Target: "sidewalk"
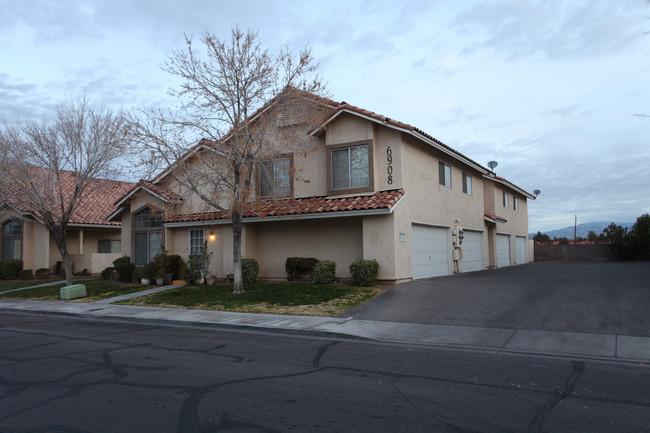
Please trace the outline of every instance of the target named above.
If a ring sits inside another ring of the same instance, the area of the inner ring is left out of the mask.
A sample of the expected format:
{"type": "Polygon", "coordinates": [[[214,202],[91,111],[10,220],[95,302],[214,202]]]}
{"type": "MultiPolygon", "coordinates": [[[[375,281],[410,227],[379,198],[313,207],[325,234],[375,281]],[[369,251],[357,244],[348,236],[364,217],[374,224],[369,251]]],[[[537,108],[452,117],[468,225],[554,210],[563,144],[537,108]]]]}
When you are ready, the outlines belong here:
{"type": "Polygon", "coordinates": [[[243,330],[260,330],[298,335],[310,335],[340,338],[357,338],[383,342],[442,347],[465,348],[495,353],[516,353],[560,356],[650,363],[650,337],[511,329],[415,324],[353,319],[274,315],[116,305],[107,304],[114,299],[90,303],[0,300],[0,312],[23,312],[66,315],[81,317],[176,325],[204,326],[243,330]]]}

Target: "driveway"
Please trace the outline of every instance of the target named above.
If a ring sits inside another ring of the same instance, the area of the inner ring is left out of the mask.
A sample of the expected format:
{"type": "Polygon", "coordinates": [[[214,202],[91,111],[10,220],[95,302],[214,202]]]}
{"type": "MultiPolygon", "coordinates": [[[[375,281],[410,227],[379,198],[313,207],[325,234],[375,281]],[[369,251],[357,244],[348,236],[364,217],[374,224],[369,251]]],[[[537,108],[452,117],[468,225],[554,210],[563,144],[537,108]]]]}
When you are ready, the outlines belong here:
{"type": "Polygon", "coordinates": [[[447,325],[627,335],[634,336],[650,336],[650,262],[630,263],[536,263],[486,271],[411,281],[392,288],[366,303],[346,312],[342,316],[358,319],[447,325]]]}

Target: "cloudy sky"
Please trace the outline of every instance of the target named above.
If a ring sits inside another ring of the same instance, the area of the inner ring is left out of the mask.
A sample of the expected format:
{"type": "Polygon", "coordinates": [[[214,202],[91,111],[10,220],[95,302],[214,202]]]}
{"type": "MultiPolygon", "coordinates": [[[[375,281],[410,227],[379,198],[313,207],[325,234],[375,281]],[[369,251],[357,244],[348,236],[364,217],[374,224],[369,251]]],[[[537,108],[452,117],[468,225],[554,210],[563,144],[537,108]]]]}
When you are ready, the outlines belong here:
{"type": "Polygon", "coordinates": [[[529,202],[530,232],[571,226],[577,213],[579,222],[602,221],[633,222],[640,214],[650,212],[650,119],[634,115],[650,113],[650,3],[644,0],[425,0],[421,1],[193,0],[0,0],[0,119],[47,115],[58,103],[84,93],[90,98],[119,108],[162,106],[170,103],[166,90],[175,83],[159,68],[172,49],[183,48],[183,33],[198,35],[205,29],[225,39],[233,26],[256,29],[264,46],[275,51],[286,43],[294,52],[310,44],[332,97],[412,124],[486,166],[491,159],[499,162],[495,172],[529,191],[542,190],[538,200],[529,202]]]}

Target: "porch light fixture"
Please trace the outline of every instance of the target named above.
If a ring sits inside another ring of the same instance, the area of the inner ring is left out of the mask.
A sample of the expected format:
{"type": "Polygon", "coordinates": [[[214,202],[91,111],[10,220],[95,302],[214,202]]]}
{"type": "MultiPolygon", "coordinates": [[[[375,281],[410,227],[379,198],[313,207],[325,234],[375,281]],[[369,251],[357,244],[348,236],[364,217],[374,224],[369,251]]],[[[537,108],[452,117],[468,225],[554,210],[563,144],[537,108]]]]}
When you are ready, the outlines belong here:
{"type": "Polygon", "coordinates": [[[214,241],[216,238],[216,236],[214,232],[210,232],[208,237],[210,241],[214,241]]]}

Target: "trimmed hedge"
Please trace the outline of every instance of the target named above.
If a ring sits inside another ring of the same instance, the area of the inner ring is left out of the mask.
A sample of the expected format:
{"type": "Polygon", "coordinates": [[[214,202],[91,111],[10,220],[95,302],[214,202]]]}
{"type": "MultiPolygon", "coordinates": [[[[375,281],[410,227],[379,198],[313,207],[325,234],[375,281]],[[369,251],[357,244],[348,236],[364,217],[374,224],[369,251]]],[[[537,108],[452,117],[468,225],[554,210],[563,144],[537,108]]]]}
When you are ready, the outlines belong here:
{"type": "Polygon", "coordinates": [[[37,279],[45,279],[49,277],[50,275],[50,269],[48,268],[40,268],[35,271],[35,275],[37,279]]]}
{"type": "Polygon", "coordinates": [[[312,274],[315,266],[320,260],[314,258],[290,257],[286,259],[285,265],[285,269],[287,273],[287,280],[292,281],[297,277],[303,274],[312,274]]]}
{"type": "Polygon", "coordinates": [[[358,259],[350,265],[350,271],[352,284],[355,286],[371,286],[376,285],[379,266],[378,262],[374,259],[370,260],[358,259]]]}
{"type": "Polygon", "coordinates": [[[330,284],[336,281],[336,263],[332,261],[325,261],[327,260],[318,262],[314,267],[313,274],[313,279],[315,283],[322,284],[330,284]]]}
{"type": "Polygon", "coordinates": [[[242,279],[244,283],[252,283],[256,281],[258,276],[259,270],[259,264],[255,259],[251,258],[242,258],[241,261],[242,275],[242,279]]]}
{"type": "Polygon", "coordinates": [[[20,270],[19,277],[22,280],[29,280],[33,279],[34,275],[33,274],[33,270],[31,269],[25,269],[21,271],[20,270]]]}
{"type": "Polygon", "coordinates": [[[0,279],[11,280],[18,279],[21,271],[23,267],[23,261],[18,259],[10,259],[8,260],[0,260],[0,279]]]}
{"type": "Polygon", "coordinates": [[[135,269],[135,265],[131,261],[129,256],[121,256],[113,261],[114,268],[117,274],[117,280],[123,282],[132,282],[133,273],[135,269]]]}
{"type": "Polygon", "coordinates": [[[101,272],[101,276],[102,280],[107,281],[111,281],[116,279],[116,269],[113,267],[107,267],[101,272]]]}

